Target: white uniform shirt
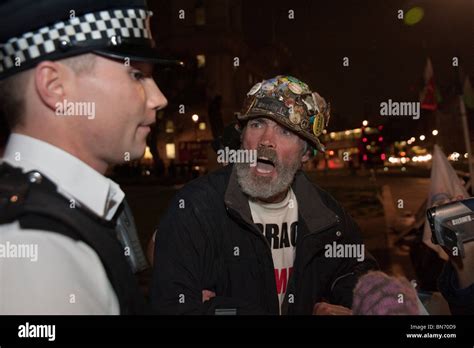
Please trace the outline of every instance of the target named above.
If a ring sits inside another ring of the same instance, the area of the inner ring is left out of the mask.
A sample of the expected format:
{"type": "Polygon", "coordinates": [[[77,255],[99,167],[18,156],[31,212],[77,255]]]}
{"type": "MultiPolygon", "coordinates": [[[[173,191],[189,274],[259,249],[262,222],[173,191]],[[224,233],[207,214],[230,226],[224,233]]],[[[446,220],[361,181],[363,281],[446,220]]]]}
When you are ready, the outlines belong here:
{"type": "MultiPolygon", "coordinates": [[[[119,304],[115,293],[97,253],[85,243],[71,239],[55,232],[21,229],[17,221],[10,224],[0,225],[0,314],[119,314],[119,304]]],[[[124,193],[116,183],[102,175],[80,160],[63,150],[45,142],[21,134],[11,134],[2,160],[13,166],[22,168],[24,172],[37,170],[57,185],[60,193],[68,198],[77,206],[85,207],[106,220],[111,220],[124,197],[124,193]]]]}

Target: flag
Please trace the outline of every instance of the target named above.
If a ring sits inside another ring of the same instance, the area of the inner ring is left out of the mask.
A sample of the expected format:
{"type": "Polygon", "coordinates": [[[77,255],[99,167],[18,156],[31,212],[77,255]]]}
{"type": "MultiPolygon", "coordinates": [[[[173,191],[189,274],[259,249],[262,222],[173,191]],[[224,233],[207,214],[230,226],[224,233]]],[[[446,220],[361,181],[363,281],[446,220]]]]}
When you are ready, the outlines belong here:
{"type": "MultiPolygon", "coordinates": [[[[448,161],[447,158],[438,145],[434,145],[431,173],[430,187],[427,204],[427,209],[453,201],[468,198],[469,195],[462,182],[458,177],[455,171],[448,161]]],[[[448,256],[441,246],[433,244],[431,240],[432,232],[427,218],[425,216],[425,221],[423,237],[423,242],[437,253],[439,257],[447,261],[448,260],[448,256]]]]}
{"type": "Polygon", "coordinates": [[[466,76],[465,79],[463,87],[463,97],[466,108],[473,109],[474,109],[474,93],[471,84],[469,76],[466,76]]]}
{"type": "Polygon", "coordinates": [[[424,87],[420,94],[420,98],[421,108],[427,110],[433,111],[437,109],[440,99],[440,95],[436,89],[434,78],[434,74],[432,64],[430,58],[428,58],[424,73],[424,87]]]}

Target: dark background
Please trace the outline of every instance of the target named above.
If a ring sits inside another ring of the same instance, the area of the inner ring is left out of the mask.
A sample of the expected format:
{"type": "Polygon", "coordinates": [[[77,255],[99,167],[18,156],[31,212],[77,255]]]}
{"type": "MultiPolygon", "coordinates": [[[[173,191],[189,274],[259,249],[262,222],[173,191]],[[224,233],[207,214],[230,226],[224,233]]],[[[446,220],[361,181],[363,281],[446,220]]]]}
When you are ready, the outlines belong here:
{"type": "MultiPolygon", "coordinates": [[[[387,124],[388,130],[395,133],[397,138],[411,137],[414,129],[420,133],[429,131],[434,121],[429,112],[425,112],[422,119],[415,121],[410,118],[398,118],[393,122],[379,116],[380,103],[389,99],[400,101],[418,101],[420,91],[423,85],[423,74],[428,56],[432,61],[436,85],[443,98],[444,108],[449,108],[453,101],[458,74],[452,66],[452,57],[459,57],[462,72],[472,77],[474,72],[474,53],[473,40],[474,0],[397,0],[393,1],[359,0],[312,1],[308,0],[285,1],[279,0],[223,0],[217,1],[181,0],[175,1],[159,0],[149,2],[155,13],[153,20],[154,35],[159,45],[179,58],[185,58],[190,51],[218,50],[228,42],[237,42],[246,48],[240,63],[251,65],[251,60],[259,56],[266,60],[261,69],[262,77],[267,78],[277,74],[292,74],[306,82],[332,103],[332,117],[329,130],[338,130],[359,127],[364,118],[372,123],[387,124]],[[424,9],[424,17],[417,24],[409,26],[398,18],[398,10],[407,11],[416,6],[424,9]],[[194,12],[203,7],[206,13],[206,25],[194,26],[194,12]],[[186,10],[186,20],[178,19],[179,8],[186,10]],[[350,58],[350,66],[344,67],[342,63],[343,57],[350,58]],[[288,19],[288,10],[294,10],[294,19],[288,19]]],[[[237,96],[241,101],[244,94],[237,96]]]]}

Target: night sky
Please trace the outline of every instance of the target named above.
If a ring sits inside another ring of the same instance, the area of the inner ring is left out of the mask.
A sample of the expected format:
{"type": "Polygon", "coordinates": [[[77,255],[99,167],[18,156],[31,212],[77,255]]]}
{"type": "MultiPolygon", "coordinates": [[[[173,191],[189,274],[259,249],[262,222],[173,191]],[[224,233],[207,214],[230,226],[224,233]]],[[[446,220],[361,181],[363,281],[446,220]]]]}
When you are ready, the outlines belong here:
{"type": "Polygon", "coordinates": [[[451,63],[453,56],[458,56],[462,62],[464,71],[470,75],[474,76],[474,47],[473,43],[474,0],[391,1],[357,0],[318,1],[302,0],[289,2],[283,1],[265,0],[261,1],[244,1],[244,27],[246,39],[251,46],[263,45],[273,38],[290,49],[295,70],[301,79],[308,81],[311,86],[332,102],[334,113],[337,118],[332,120],[336,126],[347,128],[358,126],[365,117],[377,123],[380,102],[389,99],[401,101],[418,101],[418,94],[422,85],[424,68],[428,55],[432,60],[436,82],[442,93],[452,87],[455,77],[451,63]],[[405,11],[415,6],[424,8],[424,18],[417,24],[409,27],[397,18],[399,8],[405,11]],[[350,57],[350,66],[345,68],[342,64],[342,57],[350,57]],[[288,20],[288,9],[295,10],[295,20],[288,20]],[[277,19],[274,28],[266,18],[264,14],[277,19]]]}
{"type": "MultiPolygon", "coordinates": [[[[292,54],[289,72],[276,67],[272,74],[290,73],[306,82],[332,103],[332,118],[328,130],[338,130],[358,127],[365,118],[372,123],[385,123],[388,129],[402,137],[414,135],[414,130],[426,127],[431,115],[426,112],[417,122],[409,117],[388,120],[378,115],[380,103],[389,99],[402,102],[419,100],[419,93],[423,85],[423,73],[428,56],[432,61],[436,83],[445,101],[453,100],[455,72],[451,64],[453,56],[459,57],[465,73],[474,76],[474,49],[473,42],[474,0],[333,0],[329,1],[311,0],[236,0],[242,4],[242,29],[244,42],[257,53],[265,47],[276,45],[286,49],[292,54]],[[423,7],[424,17],[417,24],[409,26],[397,17],[399,10],[407,11],[416,6],[423,7]],[[349,57],[349,67],[343,67],[343,57],[349,57]],[[288,19],[288,10],[294,10],[294,19],[288,19]]],[[[159,10],[165,0],[153,2],[159,17],[173,15],[159,10]]],[[[167,33],[166,26],[162,26],[155,37],[166,36],[172,41],[172,34],[167,33]]],[[[216,5],[218,1],[202,1],[207,7],[216,5]]]]}

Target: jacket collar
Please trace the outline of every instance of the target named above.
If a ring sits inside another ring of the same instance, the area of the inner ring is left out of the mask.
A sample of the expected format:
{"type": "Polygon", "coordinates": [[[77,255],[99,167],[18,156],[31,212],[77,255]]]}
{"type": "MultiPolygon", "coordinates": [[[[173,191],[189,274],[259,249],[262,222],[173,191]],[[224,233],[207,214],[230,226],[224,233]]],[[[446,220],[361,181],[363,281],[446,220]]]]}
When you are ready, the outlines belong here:
{"type": "MultiPolygon", "coordinates": [[[[307,177],[301,170],[296,173],[292,187],[298,202],[299,215],[306,225],[309,233],[321,230],[337,222],[339,218],[334,211],[329,208],[322,200],[321,195],[317,188],[307,177]]],[[[250,208],[248,202],[248,196],[243,193],[238,183],[235,166],[233,165],[227,186],[224,199],[227,207],[238,213],[243,220],[249,224],[253,224],[250,208]]]]}

